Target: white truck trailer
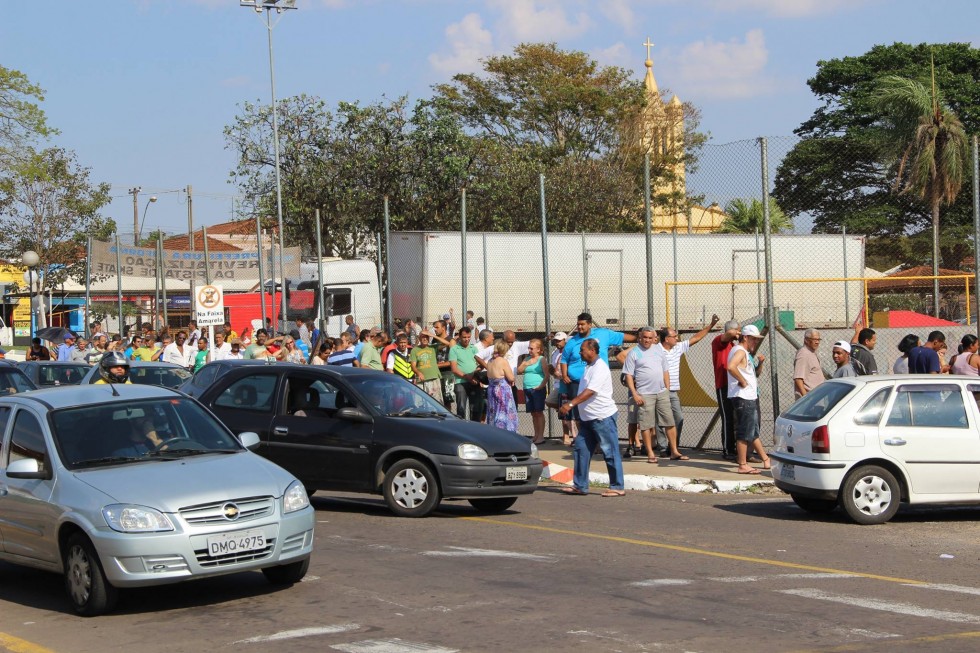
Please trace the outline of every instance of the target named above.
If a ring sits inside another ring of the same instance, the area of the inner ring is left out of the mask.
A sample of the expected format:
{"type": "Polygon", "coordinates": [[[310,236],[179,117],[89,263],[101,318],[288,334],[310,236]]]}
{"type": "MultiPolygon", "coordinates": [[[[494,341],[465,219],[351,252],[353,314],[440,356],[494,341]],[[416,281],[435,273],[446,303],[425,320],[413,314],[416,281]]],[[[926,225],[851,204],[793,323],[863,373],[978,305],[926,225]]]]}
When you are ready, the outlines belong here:
{"type": "MultiPolygon", "coordinates": [[[[464,310],[472,310],[496,330],[509,329],[540,332],[546,330],[541,235],[536,233],[467,233],[465,257],[467,305],[463,306],[463,257],[460,232],[392,232],[390,242],[392,315],[429,321],[454,308],[458,324],[463,322],[464,310]]],[[[754,281],[765,278],[765,258],[762,236],[735,234],[653,234],[652,239],[653,316],[656,327],[669,321],[682,329],[697,328],[715,312],[722,318],[744,320],[764,312],[765,285],[754,281]],[[676,280],[690,285],[664,286],[676,280]]],[[[644,234],[563,234],[549,234],[547,242],[552,329],[570,329],[580,311],[589,311],[597,324],[616,329],[632,329],[647,324],[646,243],[644,234]]],[[[864,237],[848,235],[773,235],[771,244],[775,302],[785,326],[846,326],[854,319],[865,303],[862,281],[803,282],[791,280],[864,277],[864,237]]]]}

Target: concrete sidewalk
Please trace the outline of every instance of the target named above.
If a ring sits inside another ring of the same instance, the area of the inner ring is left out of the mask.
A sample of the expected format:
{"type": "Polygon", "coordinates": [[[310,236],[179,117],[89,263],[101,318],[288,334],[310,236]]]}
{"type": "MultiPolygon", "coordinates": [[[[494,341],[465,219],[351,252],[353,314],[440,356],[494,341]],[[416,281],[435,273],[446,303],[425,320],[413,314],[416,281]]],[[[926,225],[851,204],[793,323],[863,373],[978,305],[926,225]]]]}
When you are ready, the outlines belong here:
{"type": "MultiPolygon", "coordinates": [[[[737,474],[735,463],[723,460],[719,452],[710,452],[691,449],[681,449],[682,453],[690,457],[690,461],[673,461],[661,456],[657,464],[647,463],[645,455],[623,460],[625,486],[627,490],[673,490],[689,492],[744,492],[756,487],[773,485],[771,471],[762,469],[762,464],[754,464],[762,473],[758,475],[737,474]]],[[[560,439],[553,439],[538,447],[540,456],[545,463],[542,479],[547,479],[571,486],[573,467],[571,448],[562,445],[560,439]]],[[[590,467],[590,484],[608,485],[608,477],[604,460],[601,455],[594,455],[590,467]]]]}

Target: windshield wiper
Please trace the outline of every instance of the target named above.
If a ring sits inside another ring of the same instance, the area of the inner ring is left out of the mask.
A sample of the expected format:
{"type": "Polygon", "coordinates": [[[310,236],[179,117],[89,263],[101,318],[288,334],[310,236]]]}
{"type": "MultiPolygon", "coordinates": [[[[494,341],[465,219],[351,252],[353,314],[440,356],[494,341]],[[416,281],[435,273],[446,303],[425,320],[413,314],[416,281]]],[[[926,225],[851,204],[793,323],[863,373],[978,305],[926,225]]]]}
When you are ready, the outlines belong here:
{"type": "Polygon", "coordinates": [[[431,418],[429,417],[443,418],[447,416],[447,413],[438,411],[418,411],[413,407],[409,407],[393,413],[389,413],[388,416],[403,417],[416,417],[431,418]]]}
{"type": "Polygon", "coordinates": [[[208,450],[185,448],[168,449],[170,448],[152,452],[146,454],[149,456],[166,459],[170,456],[177,457],[200,455],[211,453],[214,451],[208,450]]]}
{"type": "Polygon", "coordinates": [[[92,466],[107,465],[120,463],[147,460],[142,456],[109,456],[100,458],[88,459],[80,461],[76,461],[72,463],[75,466],[92,466]]]}

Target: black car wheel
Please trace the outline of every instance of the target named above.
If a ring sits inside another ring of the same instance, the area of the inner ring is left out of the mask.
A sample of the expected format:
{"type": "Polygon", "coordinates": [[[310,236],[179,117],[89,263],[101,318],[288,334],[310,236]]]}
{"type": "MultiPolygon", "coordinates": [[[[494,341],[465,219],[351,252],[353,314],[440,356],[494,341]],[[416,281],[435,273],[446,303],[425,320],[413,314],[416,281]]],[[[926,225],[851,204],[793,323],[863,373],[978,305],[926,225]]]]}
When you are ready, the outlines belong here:
{"type": "Polygon", "coordinates": [[[440,492],[437,479],[429,466],[420,460],[409,458],[396,461],[385,474],[383,492],[386,503],[396,515],[404,517],[423,517],[431,513],[440,502],[440,492]]]}
{"type": "Polygon", "coordinates": [[[268,581],[274,585],[291,585],[300,581],[307,573],[309,568],[310,558],[292,563],[270,567],[263,568],[262,571],[268,581]]]}
{"type": "Polygon", "coordinates": [[[66,590],[77,612],[84,616],[97,616],[112,610],[118,599],[118,590],[110,584],[106,578],[96,551],[88,538],[79,532],[69,538],[63,560],[66,590]]]}
{"type": "Polygon", "coordinates": [[[503,512],[507,510],[516,503],[518,497],[499,497],[495,498],[471,499],[468,501],[475,509],[481,512],[494,514],[503,512]]]}
{"type": "Polygon", "coordinates": [[[839,499],[842,506],[852,520],[863,525],[881,524],[890,520],[898,511],[901,495],[901,489],[894,475],[880,466],[867,465],[854,469],[844,482],[839,499]]]}
{"type": "Polygon", "coordinates": [[[814,514],[825,514],[834,511],[838,505],[836,500],[830,499],[820,499],[793,494],[791,497],[795,504],[806,512],[814,514]]]}

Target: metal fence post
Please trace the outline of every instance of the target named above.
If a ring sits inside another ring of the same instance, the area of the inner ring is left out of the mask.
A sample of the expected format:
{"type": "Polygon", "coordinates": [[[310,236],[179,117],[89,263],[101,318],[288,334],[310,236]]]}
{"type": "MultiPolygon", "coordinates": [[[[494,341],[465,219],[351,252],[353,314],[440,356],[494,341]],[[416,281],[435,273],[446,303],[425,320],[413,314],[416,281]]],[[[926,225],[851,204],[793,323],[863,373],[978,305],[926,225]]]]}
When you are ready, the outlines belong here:
{"type": "Polygon", "coordinates": [[[90,331],[89,327],[90,319],[91,274],[92,244],[92,238],[90,235],[87,239],[86,247],[87,251],[85,281],[85,296],[84,321],[82,330],[86,337],[90,337],[90,331]]]}
{"type": "MultiPolygon", "coordinates": [[[[124,338],[123,321],[122,296],[123,298],[122,285],[121,254],[120,249],[120,241],[118,233],[116,235],[116,268],[117,280],[118,302],[118,326],[120,337],[124,338]]],[[[43,304],[43,295],[41,299],[43,304]]]]}
{"type": "Polygon", "coordinates": [[[391,289],[390,248],[390,228],[389,197],[385,194],[384,199],[384,278],[386,279],[385,290],[385,300],[387,305],[386,320],[386,326],[390,336],[393,332],[393,323],[391,289]]]}
{"type": "MultiPolygon", "coordinates": [[[[551,342],[550,337],[551,329],[550,286],[548,252],[548,236],[545,194],[545,175],[540,173],[540,197],[541,231],[542,263],[544,299],[544,341],[543,356],[550,362],[551,350],[551,342]]],[[[553,429],[552,411],[548,410],[548,437],[552,437],[553,429]]],[[[546,388],[550,386],[550,381],[546,388]]]]}
{"type": "Polygon", "coordinates": [[[673,326],[676,331],[679,327],[679,317],[678,288],[678,262],[677,235],[676,212],[673,217],[672,234],[673,279],[674,283],[673,292],[674,315],[673,326]]]}
{"type": "Polygon", "coordinates": [[[382,322],[384,324],[385,316],[385,295],[380,291],[383,287],[382,260],[382,233],[376,233],[376,265],[378,277],[379,299],[379,315],[382,322]]]}
{"type": "MultiPolygon", "coordinates": [[[[843,270],[843,275],[845,279],[848,278],[847,244],[847,238],[846,225],[842,226],[843,270]]],[[[844,283],[844,292],[845,324],[850,324],[849,313],[849,285],[846,280],[844,283]]]]}
{"type": "Polygon", "coordinates": [[[324,303],[324,282],[322,240],[320,213],[320,209],[315,209],[315,222],[317,254],[318,288],[318,299],[319,303],[318,320],[318,328],[321,334],[327,335],[327,325],[329,321],[329,317],[327,314],[327,308],[324,303]]]}
{"type": "Polygon", "coordinates": [[[980,336],[980,156],[978,156],[978,136],[974,135],[972,139],[973,181],[974,237],[975,296],[978,296],[977,329],[978,338],[980,336]]]}
{"type": "Polygon", "coordinates": [[[467,300],[467,283],[468,285],[466,241],[467,237],[466,204],[466,188],[461,188],[461,246],[461,280],[462,286],[460,315],[461,315],[465,326],[468,305],[467,300]]]}
{"type": "Polygon", "coordinates": [[[647,319],[646,324],[652,326],[654,322],[654,305],[652,250],[652,216],[650,170],[650,155],[646,153],[644,159],[644,193],[646,266],[647,312],[647,319]]]}
{"type": "Polygon", "coordinates": [[[261,221],[259,215],[256,215],[257,259],[258,257],[258,269],[260,280],[259,292],[261,308],[261,316],[263,328],[267,322],[267,315],[265,297],[265,276],[262,247],[262,240],[261,221]]]}
{"type": "MultiPolygon", "coordinates": [[[[771,219],[769,208],[769,196],[768,185],[769,181],[768,160],[768,146],[766,137],[759,138],[761,161],[762,193],[762,204],[764,224],[766,299],[767,305],[766,309],[767,321],[770,331],[774,331],[778,325],[774,296],[772,273],[772,260],[771,219]]],[[[777,355],[777,350],[774,332],[768,337],[770,357],[769,366],[772,389],[772,402],[773,416],[777,418],[780,412],[779,401],[779,389],[777,355]]]]}
{"type": "Polygon", "coordinates": [[[157,242],[158,256],[160,261],[161,279],[161,301],[163,309],[163,324],[161,328],[169,325],[168,318],[168,303],[166,283],[167,279],[164,257],[164,251],[162,239],[162,232],[158,229],[158,238],[157,242]]]}
{"type": "Polygon", "coordinates": [[[487,233],[482,233],[483,265],[484,297],[484,315],[485,325],[491,324],[489,312],[489,292],[487,250],[487,233]]]}

